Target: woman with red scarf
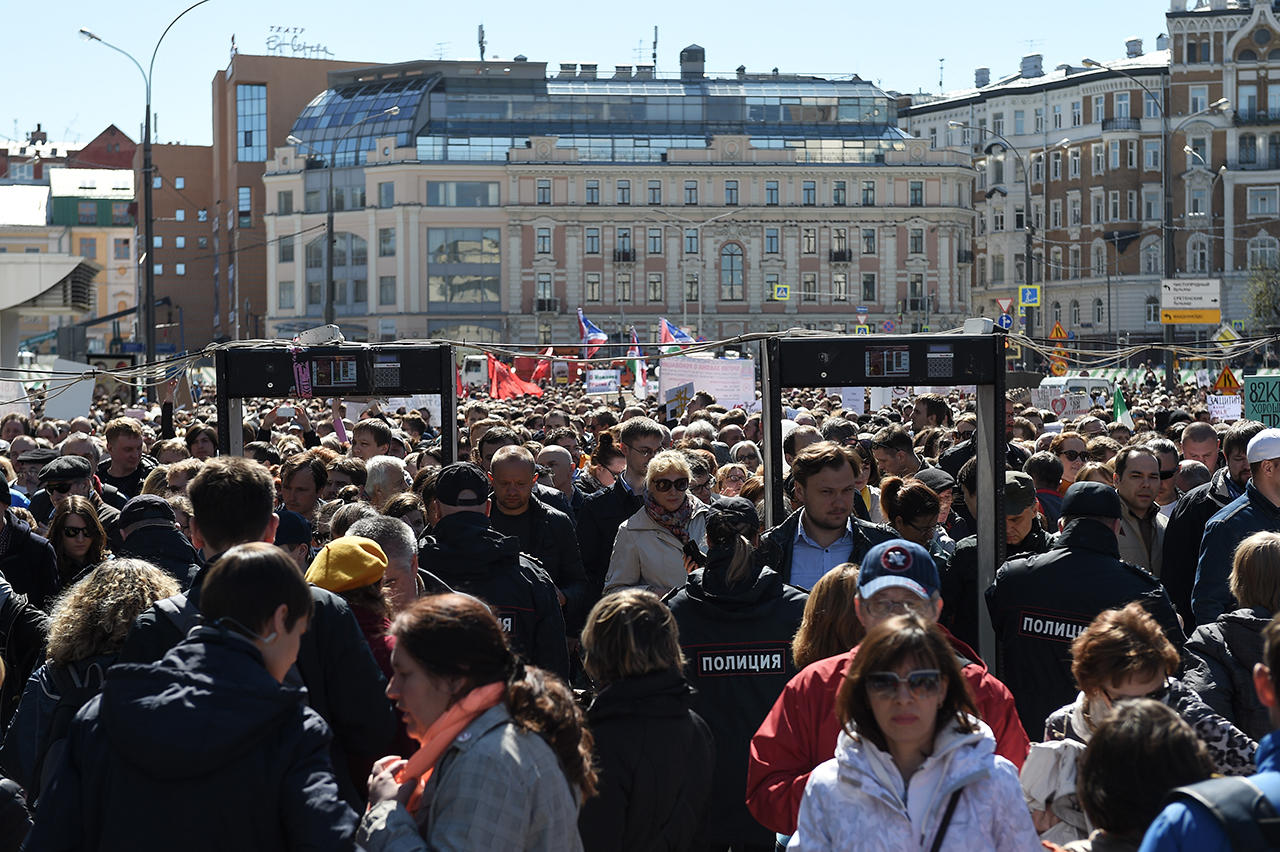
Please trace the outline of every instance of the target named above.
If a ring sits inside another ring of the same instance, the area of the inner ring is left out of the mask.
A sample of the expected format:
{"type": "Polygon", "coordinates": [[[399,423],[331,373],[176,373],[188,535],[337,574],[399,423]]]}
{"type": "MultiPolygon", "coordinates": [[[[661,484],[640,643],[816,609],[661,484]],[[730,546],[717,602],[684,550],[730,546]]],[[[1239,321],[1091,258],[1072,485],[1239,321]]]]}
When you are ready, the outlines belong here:
{"type": "Polygon", "coordinates": [[[596,793],[596,774],[591,765],[592,740],[570,690],[550,673],[525,665],[514,656],[496,618],[483,602],[466,595],[450,594],[420,598],[393,621],[391,632],[395,642],[387,696],[394,701],[418,749],[410,758],[386,757],[376,763],[369,781],[369,809],[359,827],[359,844],[368,852],[438,849],[449,850],[555,852],[582,850],[577,824],[580,802],[596,793]]]}
{"type": "Polygon", "coordinates": [[[686,543],[693,542],[705,553],[707,506],[689,492],[691,469],[683,453],[676,451],[666,451],[657,454],[649,463],[646,473],[644,504],[618,528],[604,587],[604,594],[630,587],[648,588],[660,596],[685,584],[688,571],[684,550],[686,543]]]}

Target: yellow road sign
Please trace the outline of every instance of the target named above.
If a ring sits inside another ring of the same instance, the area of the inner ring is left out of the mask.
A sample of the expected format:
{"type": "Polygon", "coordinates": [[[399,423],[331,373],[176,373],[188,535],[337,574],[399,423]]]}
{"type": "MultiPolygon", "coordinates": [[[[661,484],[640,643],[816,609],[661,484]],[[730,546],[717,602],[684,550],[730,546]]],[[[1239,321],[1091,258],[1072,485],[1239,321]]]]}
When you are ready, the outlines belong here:
{"type": "Polygon", "coordinates": [[[1221,323],[1221,311],[1209,309],[1181,309],[1173,310],[1161,309],[1161,324],[1214,324],[1221,323]]]}
{"type": "Polygon", "coordinates": [[[1050,334],[1050,339],[1055,340],[1064,340],[1068,339],[1068,336],[1060,322],[1056,322],[1050,334]]]}
{"type": "Polygon", "coordinates": [[[1228,365],[1224,367],[1211,388],[1219,395],[1239,394],[1241,387],[1240,383],[1228,365]]]}

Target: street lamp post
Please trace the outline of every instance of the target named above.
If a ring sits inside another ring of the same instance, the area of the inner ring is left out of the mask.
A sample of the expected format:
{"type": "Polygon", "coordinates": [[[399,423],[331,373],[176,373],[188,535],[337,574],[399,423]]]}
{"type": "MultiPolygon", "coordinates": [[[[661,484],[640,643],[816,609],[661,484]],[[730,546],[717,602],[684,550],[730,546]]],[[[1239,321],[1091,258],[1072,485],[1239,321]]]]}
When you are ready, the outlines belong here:
{"type": "MultiPolygon", "coordinates": [[[[326,282],[323,306],[323,321],[326,325],[335,323],[335,286],[333,258],[335,233],[334,228],[333,179],[335,165],[339,148],[352,131],[367,121],[387,115],[398,115],[400,106],[392,106],[376,113],[372,113],[351,124],[334,140],[333,147],[326,157],[327,192],[326,199],[326,250],[325,254],[326,282]]],[[[326,156],[320,151],[293,134],[285,138],[289,144],[308,149],[315,155],[326,156]]]]}
{"type": "MultiPolygon", "coordinates": [[[[1159,111],[1161,120],[1161,176],[1162,210],[1163,279],[1172,277],[1175,268],[1173,236],[1173,199],[1170,191],[1169,148],[1170,131],[1169,120],[1164,98],[1156,96],[1149,88],[1132,74],[1122,69],[1109,66],[1085,57],[1081,63],[1086,67],[1111,71],[1133,82],[1149,96],[1159,111]]],[[[1173,348],[1174,338],[1174,325],[1166,323],[1163,327],[1165,382],[1166,388],[1171,391],[1175,388],[1173,348]]],[[[1223,98],[1188,116],[1173,130],[1174,134],[1192,120],[1206,114],[1217,114],[1230,105],[1229,99],[1223,98]]]]}
{"type": "MultiPolygon", "coordinates": [[[[1026,161],[1016,147],[1011,144],[1003,135],[983,127],[972,126],[956,120],[950,120],[947,127],[974,130],[990,136],[1004,145],[1006,150],[1014,154],[1023,172],[1024,186],[1024,218],[1023,222],[1024,240],[1024,284],[1031,285],[1034,281],[1034,272],[1031,183],[1029,170],[1026,161]]],[[[1025,334],[1029,337],[1033,336],[1034,326],[1034,309],[1028,308],[1025,334]]],[[[1053,147],[1060,147],[1066,143],[1065,139],[1053,147]]]]}
{"type": "Polygon", "coordinates": [[[173,18],[165,28],[154,47],[147,70],[143,70],[141,64],[128,52],[106,41],[86,28],[79,29],[81,36],[90,41],[96,41],[128,58],[138,69],[144,80],[145,92],[145,105],[142,178],[146,216],[144,222],[145,263],[144,268],[144,287],[142,303],[138,307],[138,331],[145,335],[145,354],[148,365],[156,361],[156,339],[154,309],[155,293],[153,252],[154,230],[151,121],[152,117],[151,100],[154,64],[161,43],[174,24],[186,14],[209,0],[198,0],[173,18]]]}

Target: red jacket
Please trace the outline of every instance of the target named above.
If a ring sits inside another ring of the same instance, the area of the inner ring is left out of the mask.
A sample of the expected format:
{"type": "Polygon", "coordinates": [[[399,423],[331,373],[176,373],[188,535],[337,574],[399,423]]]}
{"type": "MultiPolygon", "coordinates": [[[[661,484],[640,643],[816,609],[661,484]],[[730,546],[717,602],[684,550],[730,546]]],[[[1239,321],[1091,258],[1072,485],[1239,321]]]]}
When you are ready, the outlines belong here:
{"type": "MultiPolygon", "coordinates": [[[[795,833],[800,803],[811,771],[834,755],[840,727],[834,708],[837,691],[857,648],[849,652],[812,663],[790,680],[751,741],[747,781],[747,805],[755,819],[770,830],[787,835],[795,833]]],[[[946,633],[957,655],[968,661],[961,670],[983,720],[994,730],[997,752],[1021,768],[1031,746],[1017,714],[1011,691],[990,673],[987,667],[967,645],[946,633]]]]}

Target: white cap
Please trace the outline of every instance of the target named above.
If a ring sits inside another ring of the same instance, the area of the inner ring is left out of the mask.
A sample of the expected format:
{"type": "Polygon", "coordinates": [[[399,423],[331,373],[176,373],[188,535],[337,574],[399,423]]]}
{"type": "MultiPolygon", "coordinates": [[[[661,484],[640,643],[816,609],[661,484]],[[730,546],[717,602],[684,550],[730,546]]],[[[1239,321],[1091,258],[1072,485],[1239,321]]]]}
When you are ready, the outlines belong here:
{"type": "Polygon", "coordinates": [[[1249,441],[1247,449],[1247,461],[1251,464],[1262,461],[1280,458],[1280,428],[1268,428],[1261,431],[1249,441]]]}

